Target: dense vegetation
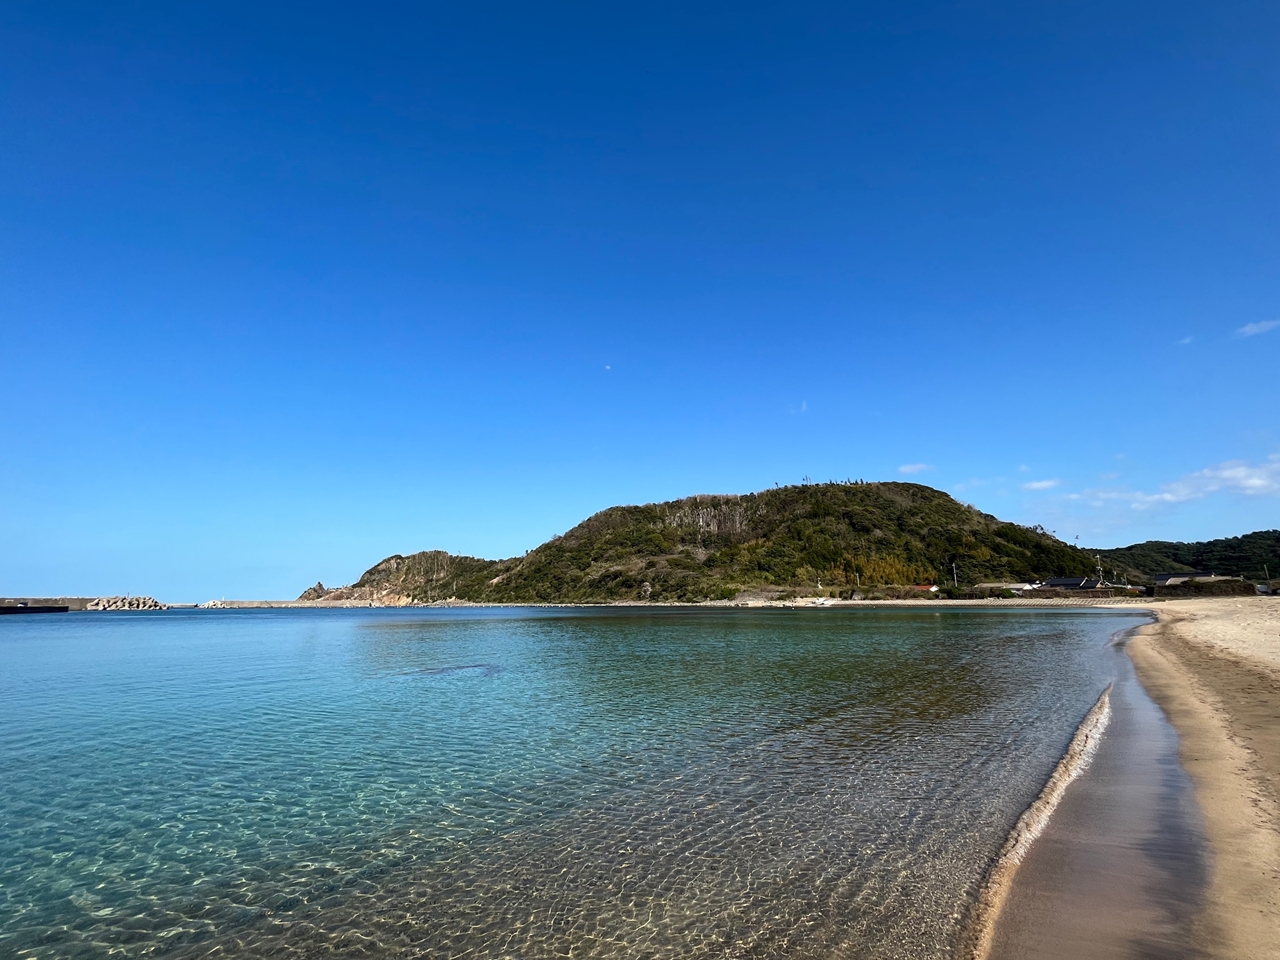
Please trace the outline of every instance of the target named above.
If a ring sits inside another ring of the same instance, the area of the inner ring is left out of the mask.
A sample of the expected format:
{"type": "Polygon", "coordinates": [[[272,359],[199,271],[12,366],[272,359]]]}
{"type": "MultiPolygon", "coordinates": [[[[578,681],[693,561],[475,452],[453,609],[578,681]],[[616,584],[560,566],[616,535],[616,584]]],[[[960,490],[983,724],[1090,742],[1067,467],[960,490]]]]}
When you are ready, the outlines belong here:
{"type": "Polygon", "coordinates": [[[1039,529],[1003,522],[934,489],[917,484],[849,482],[782,487],[750,495],[697,496],[667,503],[608,508],[522,557],[496,561],[454,556],[438,551],[389,558],[368,571],[344,596],[403,596],[422,603],[450,597],[488,602],[601,602],[615,600],[687,601],[730,598],[745,590],[768,592],[830,590],[847,593],[884,584],[949,583],[954,573],[960,584],[1091,573],[1095,565],[1092,557],[1039,529]]]}
{"type": "Polygon", "coordinates": [[[1150,541],[1118,549],[1098,551],[1107,570],[1113,568],[1135,580],[1148,582],[1158,573],[1172,573],[1197,571],[1262,580],[1269,571],[1271,578],[1280,578],[1280,529],[1252,533],[1241,536],[1194,543],[1150,541]]]}

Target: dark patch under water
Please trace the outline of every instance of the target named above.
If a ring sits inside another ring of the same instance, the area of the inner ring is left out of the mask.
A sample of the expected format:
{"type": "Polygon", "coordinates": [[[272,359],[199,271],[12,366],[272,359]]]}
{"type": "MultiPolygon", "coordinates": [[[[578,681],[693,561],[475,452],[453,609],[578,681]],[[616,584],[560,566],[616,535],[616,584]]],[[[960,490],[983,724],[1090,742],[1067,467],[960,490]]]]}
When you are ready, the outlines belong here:
{"type": "Polygon", "coordinates": [[[9,617],[0,630],[0,955],[49,958],[125,956],[742,957],[941,957],[951,952],[990,859],[1052,770],[1076,725],[1115,673],[1105,641],[1133,618],[1102,612],[753,611],[319,611],[305,610],[69,615],[53,621],[9,617]]]}
{"type": "Polygon", "coordinates": [[[416,671],[410,675],[429,677],[444,676],[469,671],[476,672],[485,676],[491,676],[501,671],[501,666],[497,664],[470,664],[463,665],[429,668],[416,671]]]}

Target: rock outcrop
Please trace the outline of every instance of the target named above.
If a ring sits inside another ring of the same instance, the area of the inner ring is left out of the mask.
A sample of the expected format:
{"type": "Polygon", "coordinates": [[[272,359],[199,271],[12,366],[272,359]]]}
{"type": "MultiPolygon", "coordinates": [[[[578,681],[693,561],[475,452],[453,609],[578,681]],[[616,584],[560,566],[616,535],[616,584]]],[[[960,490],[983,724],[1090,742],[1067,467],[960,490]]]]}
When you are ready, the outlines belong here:
{"type": "Polygon", "coordinates": [[[315,603],[327,605],[358,606],[406,606],[413,605],[417,602],[408,592],[386,583],[358,584],[326,589],[321,583],[305,591],[298,598],[298,603],[315,603]]]}
{"type": "Polygon", "coordinates": [[[305,590],[297,599],[302,602],[309,601],[323,600],[329,592],[322,583],[318,581],[316,585],[305,590]]]}

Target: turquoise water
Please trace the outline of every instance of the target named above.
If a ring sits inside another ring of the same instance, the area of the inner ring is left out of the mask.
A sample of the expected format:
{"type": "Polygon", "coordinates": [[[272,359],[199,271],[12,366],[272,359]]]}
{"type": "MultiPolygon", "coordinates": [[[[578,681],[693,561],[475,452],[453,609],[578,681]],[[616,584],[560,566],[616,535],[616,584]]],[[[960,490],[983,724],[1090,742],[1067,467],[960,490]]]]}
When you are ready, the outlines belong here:
{"type": "Polygon", "coordinates": [[[463,610],[206,611],[5,617],[0,630],[0,956],[33,957],[911,957],[948,956],[986,867],[1115,668],[1105,642],[1136,619],[1114,613],[831,610],[463,610]]]}

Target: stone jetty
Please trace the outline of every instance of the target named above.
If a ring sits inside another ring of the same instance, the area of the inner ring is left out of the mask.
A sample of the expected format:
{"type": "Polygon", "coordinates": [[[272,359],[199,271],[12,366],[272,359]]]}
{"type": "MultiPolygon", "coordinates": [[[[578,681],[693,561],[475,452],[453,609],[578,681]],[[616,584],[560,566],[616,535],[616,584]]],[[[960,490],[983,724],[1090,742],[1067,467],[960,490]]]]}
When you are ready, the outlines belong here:
{"type": "Polygon", "coordinates": [[[102,597],[91,599],[84,609],[92,611],[124,611],[167,610],[168,606],[151,597],[143,596],[115,596],[111,597],[102,597]]]}

